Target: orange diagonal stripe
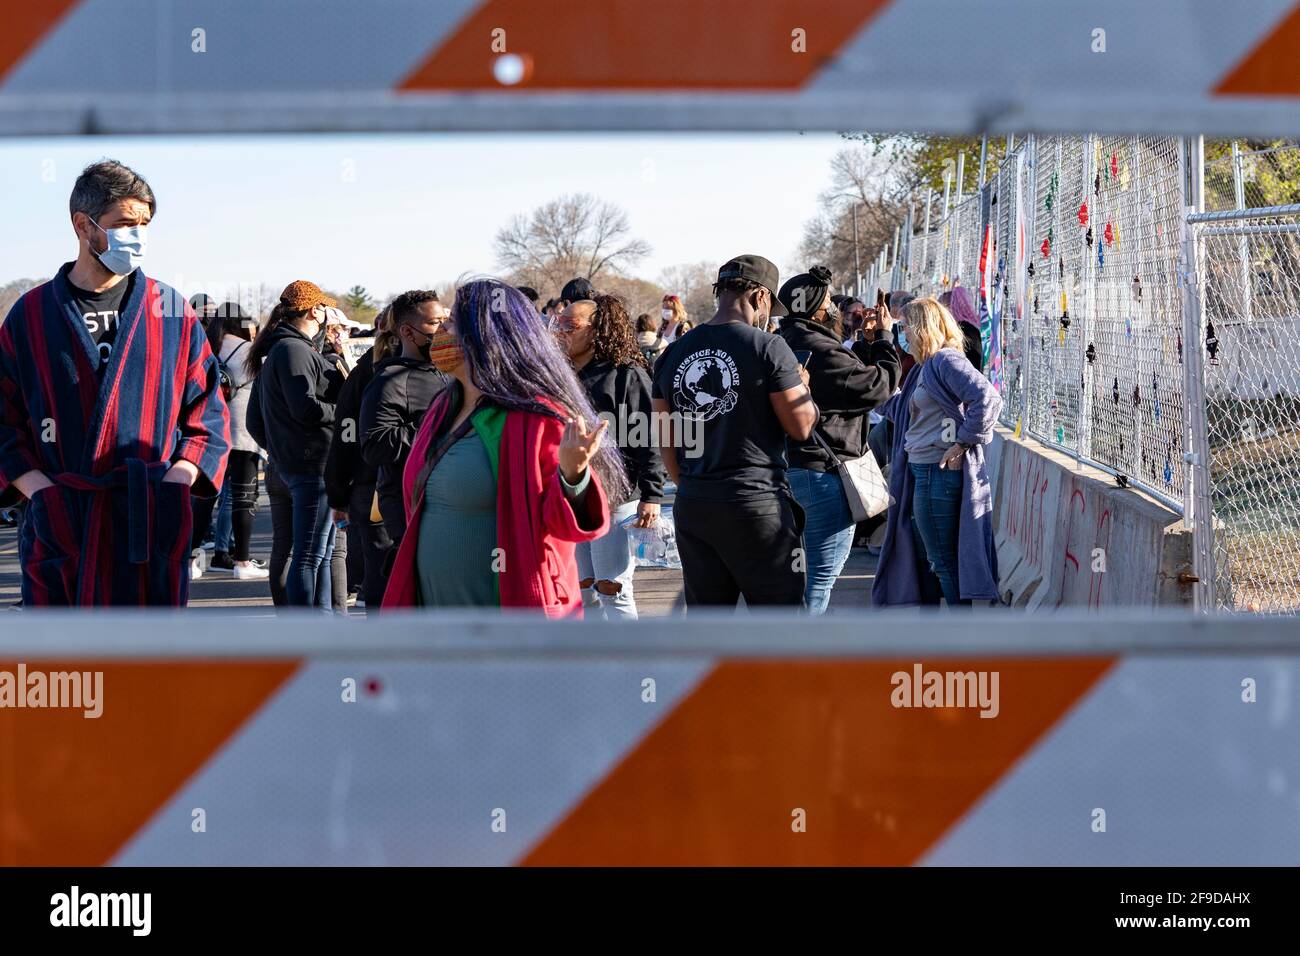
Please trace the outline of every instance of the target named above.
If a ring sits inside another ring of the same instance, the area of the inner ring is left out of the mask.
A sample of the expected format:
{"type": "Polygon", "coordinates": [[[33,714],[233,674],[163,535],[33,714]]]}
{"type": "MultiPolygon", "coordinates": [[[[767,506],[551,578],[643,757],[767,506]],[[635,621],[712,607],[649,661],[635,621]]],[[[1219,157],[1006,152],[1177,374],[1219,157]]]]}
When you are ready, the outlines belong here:
{"type": "Polygon", "coordinates": [[[1223,94],[1264,95],[1300,95],[1300,61],[1297,57],[1297,51],[1300,47],[1300,5],[1284,17],[1220,82],[1214,91],[1223,94]]]}
{"type": "Polygon", "coordinates": [[[694,0],[569,0],[555,5],[528,0],[486,0],[399,85],[404,90],[504,89],[493,76],[493,63],[503,52],[519,56],[528,67],[522,89],[794,89],[802,86],[890,0],[694,0]]]}
{"type": "Polygon", "coordinates": [[[913,864],[1093,686],[1113,662],[1109,659],[936,661],[924,663],[927,671],[999,671],[999,715],[981,719],[976,709],[898,709],[891,704],[891,674],[912,669],[912,662],[737,662],[720,665],[535,847],[523,862],[532,865],[900,865],[913,864]],[[806,833],[791,829],[796,807],[806,813],[806,833]]]}
{"type": "Polygon", "coordinates": [[[0,81],[4,78],[12,68],[79,0],[42,0],[38,3],[31,0],[0,0],[0,81]]]}
{"type": "MultiPolygon", "coordinates": [[[[0,709],[0,865],[41,866],[86,866],[106,864],[256,711],[297,668],[295,661],[220,662],[26,662],[28,672],[103,671],[103,709],[101,717],[87,720],[80,709],[0,709]]],[[[16,663],[0,663],[0,670],[16,671],[16,663]]]]}

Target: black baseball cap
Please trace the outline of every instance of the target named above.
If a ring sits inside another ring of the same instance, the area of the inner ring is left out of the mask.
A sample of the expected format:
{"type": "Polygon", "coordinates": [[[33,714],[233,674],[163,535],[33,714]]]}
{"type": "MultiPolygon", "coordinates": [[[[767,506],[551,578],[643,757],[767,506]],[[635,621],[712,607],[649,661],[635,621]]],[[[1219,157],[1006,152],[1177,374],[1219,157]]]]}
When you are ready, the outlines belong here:
{"type": "Polygon", "coordinates": [[[768,290],[771,296],[771,315],[776,316],[784,316],[788,314],[787,308],[778,300],[779,273],[777,268],[772,262],[761,256],[750,254],[733,257],[719,269],[717,279],[719,283],[725,280],[739,278],[759,284],[768,290]]]}

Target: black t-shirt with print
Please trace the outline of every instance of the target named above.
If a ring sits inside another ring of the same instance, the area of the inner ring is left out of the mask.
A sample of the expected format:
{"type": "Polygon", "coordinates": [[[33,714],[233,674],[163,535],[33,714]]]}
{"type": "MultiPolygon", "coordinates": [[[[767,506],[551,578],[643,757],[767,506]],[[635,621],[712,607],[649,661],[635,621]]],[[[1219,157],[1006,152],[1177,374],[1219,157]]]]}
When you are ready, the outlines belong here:
{"type": "Polygon", "coordinates": [[[701,500],[730,500],[770,495],[786,487],[785,433],[771,405],[770,394],[791,388],[801,383],[794,354],[783,339],[740,322],[700,325],[672,344],[656,363],[652,397],[667,400],[672,412],[681,414],[683,421],[678,424],[679,496],[701,500]]]}
{"type": "Polygon", "coordinates": [[[137,273],[133,272],[124,279],[106,290],[95,292],[82,289],[72,284],[64,274],[63,278],[69,295],[81,316],[87,330],[98,347],[100,358],[97,371],[102,372],[108,364],[118,330],[121,308],[128,296],[137,273]]]}

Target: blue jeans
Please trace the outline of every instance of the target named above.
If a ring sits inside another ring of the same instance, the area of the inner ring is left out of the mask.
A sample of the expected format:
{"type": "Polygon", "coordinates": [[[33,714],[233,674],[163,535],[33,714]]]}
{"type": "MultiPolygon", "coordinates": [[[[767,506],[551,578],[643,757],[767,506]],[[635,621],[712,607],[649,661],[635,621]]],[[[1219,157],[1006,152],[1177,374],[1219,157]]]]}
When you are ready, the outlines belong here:
{"type": "Polygon", "coordinates": [[[908,462],[914,479],[912,512],[916,527],[924,545],[925,555],[941,586],[944,598],[949,606],[971,603],[960,599],[958,569],[958,548],[960,512],[962,501],[963,468],[941,469],[938,463],[918,464],[908,462]]]}
{"type": "Polygon", "coordinates": [[[330,566],[336,529],[326,495],[324,478],[320,475],[300,475],[281,470],[280,477],[289,490],[292,503],[292,554],[286,584],[286,598],[289,606],[316,607],[328,612],[332,606],[332,583],[330,566]]]}
{"type": "Polygon", "coordinates": [[[577,543],[575,555],[580,581],[593,580],[593,586],[583,588],[584,609],[596,612],[595,616],[608,620],[636,620],[637,616],[633,587],[634,563],[627,532],[620,523],[638,512],[639,502],[634,500],[626,503],[613,510],[609,532],[594,541],[577,543]],[[620,586],[615,594],[604,593],[596,586],[600,582],[608,582],[605,587],[615,584],[620,586]]]}
{"type": "Polygon", "coordinates": [[[825,613],[832,589],[849,556],[853,540],[854,524],[839,476],[834,473],[792,467],[787,473],[792,495],[806,512],[806,522],[803,534],[803,543],[806,561],[805,602],[810,613],[815,615],[825,613]]]}
{"type": "Polygon", "coordinates": [[[217,505],[216,515],[214,521],[213,532],[216,552],[227,553],[231,552],[232,524],[232,506],[231,481],[228,476],[223,484],[217,505]]]}

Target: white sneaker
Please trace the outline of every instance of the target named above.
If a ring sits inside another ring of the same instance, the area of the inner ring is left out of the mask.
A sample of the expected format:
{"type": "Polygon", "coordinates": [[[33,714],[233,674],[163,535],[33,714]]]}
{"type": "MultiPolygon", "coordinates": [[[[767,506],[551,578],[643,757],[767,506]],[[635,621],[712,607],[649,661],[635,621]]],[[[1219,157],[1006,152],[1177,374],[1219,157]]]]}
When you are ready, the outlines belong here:
{"type": "Polygon", "coordinates": [[[269,577],[269,571],[263,568],[259,568],[251,564],[243,565],[237,563],[233,570],[235,580],[267,580],[269,577]]]}
{"type": "Polygon", "coordinates": [[[192,553],[192,558],[190,566],[190,577],[191,581],[199,579],[203,576],[204,568],[203,554],[202,549],[195,549],[192,553]]]}

